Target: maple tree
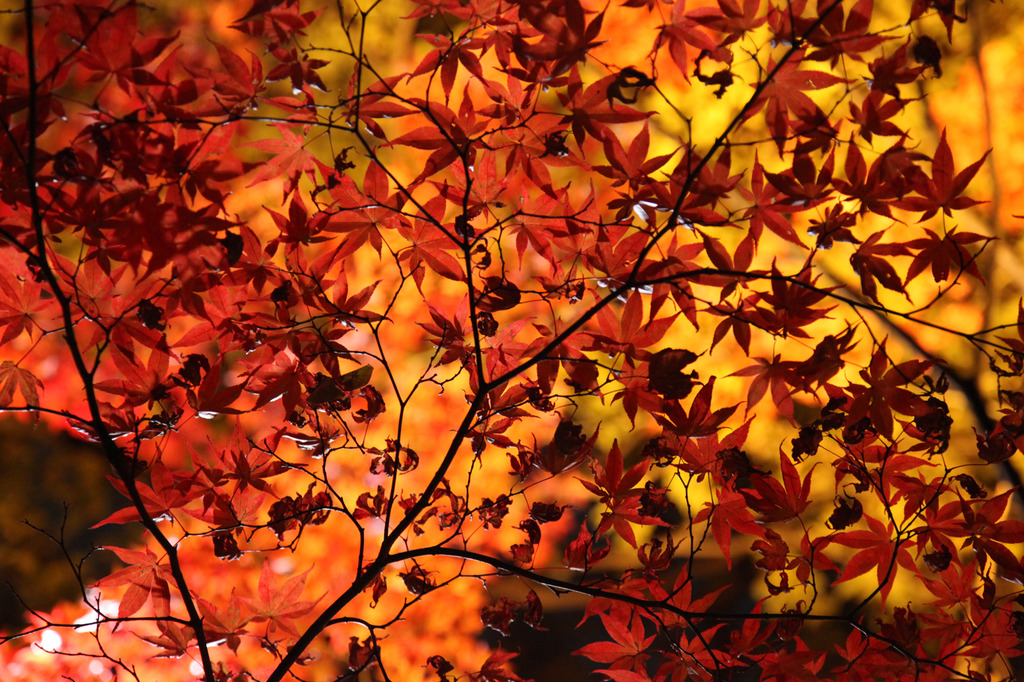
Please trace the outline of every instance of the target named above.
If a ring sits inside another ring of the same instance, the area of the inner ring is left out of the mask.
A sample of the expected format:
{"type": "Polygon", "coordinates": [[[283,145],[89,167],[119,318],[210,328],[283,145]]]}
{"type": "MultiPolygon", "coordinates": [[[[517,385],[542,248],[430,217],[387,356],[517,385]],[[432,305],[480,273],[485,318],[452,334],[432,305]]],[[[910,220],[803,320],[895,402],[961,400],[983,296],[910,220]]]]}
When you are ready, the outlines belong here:
{"type": "Polygon", "coordinates": [[[99,523],[141,526],[139,545],[105,547],[120,567],[83,585],[81,602],[32,611],[29,627],[2,637],[4,679],[350,679],[519,680],[516,632],[546,628],[545,611],[574,594],[603,635],[572,650],[610,680],[829,679],[996,679],[1012,677],[1024,634],[1024,522],[1014,519],[1018,448],[1024,446],[1024,304],[970,307],[993,293],[991,256],[1002,206],[988,207],[971,188],[991,157],[959,158],[955,137],[921,123],[929,86],[975,18],[952,2],[737,1],[415,0],[409,4],[259,0],[251,7],[149,6],[118,0],[29,1],[5,15],[0,60],[0,329],[0,411],[67,430],[100,448],[124,507],[99,523]],[[400,24],[418,36],[406,50],[373,47],[400,24]],[[741,564],[758,571],[754,583],[731,586],[718,577],[742,580],[741,564]],[[498,648],[479,637],[485,627],[501,636],[498,648]]]}

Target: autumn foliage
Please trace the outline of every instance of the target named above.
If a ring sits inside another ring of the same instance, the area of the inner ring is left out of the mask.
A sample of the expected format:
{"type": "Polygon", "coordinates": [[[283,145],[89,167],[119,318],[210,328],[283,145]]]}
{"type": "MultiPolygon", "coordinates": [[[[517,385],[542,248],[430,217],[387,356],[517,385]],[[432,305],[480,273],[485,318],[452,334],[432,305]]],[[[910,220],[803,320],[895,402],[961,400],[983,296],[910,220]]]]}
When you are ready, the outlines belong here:
{"type": "Polygon", "coordinates": [[[1018,454],[1024,440],[1024,308],[998,277],[1015,255],[1014,197],[1000,191],[998,159],[948,131],[931,93],[945,73],[979,64],[983,10],[950,1],[794,0],[452,0],[137,4],[121,0],[30,0],[0,18],[0,410],[43,428],[63,429],[99,448],[124,507],[99,523],[140,527],[142,541],[97,549],[119,566],[97,581],[83,580],[78,602],[30,608],[28,628],[2,637],[3,680],[522,680],[528,663],[517,657],[527,630],[548,628],[550,612],[571,601],[599,635],[587,642],[548,632],[610,681],[1012,679],[1024,632],[1018,454]]]}

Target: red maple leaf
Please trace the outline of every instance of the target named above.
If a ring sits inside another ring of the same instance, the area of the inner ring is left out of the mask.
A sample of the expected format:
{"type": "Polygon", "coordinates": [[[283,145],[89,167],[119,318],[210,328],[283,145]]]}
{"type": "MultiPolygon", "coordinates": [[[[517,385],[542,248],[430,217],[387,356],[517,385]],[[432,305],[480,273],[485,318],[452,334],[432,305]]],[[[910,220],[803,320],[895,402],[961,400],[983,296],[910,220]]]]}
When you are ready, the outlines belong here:
{"type": "Polygon", "coordinates": [[[261,164],[249,187],[282,177],[287,179],[283,193],[286,198],[297,190],[300,176],[304,173],[313,174],[317,169],[315,156],[307,147],[309,141],[305,136],[309,131],[304,129],[302,134],[294,132],[291,126],[281,123],[272,124],[280,132],[281,140],[266,139],[254,141],[246,144],[271,155],[270,158],[261,164]]]}
{"type": "Polygon", "coordinates": [[[252,621],[258,623],[266,622],[268,637],[278,630],[292,638],[298,638],[299,634],[295,621],[310,612],[320,600],[304,601],[300,599],[305,586],[305,579],[310,569],[280,582],[272,570],[270,561],[266,561],[263,566],[255,595],[251,597],[236,597],[250,613],[252,621]]]}

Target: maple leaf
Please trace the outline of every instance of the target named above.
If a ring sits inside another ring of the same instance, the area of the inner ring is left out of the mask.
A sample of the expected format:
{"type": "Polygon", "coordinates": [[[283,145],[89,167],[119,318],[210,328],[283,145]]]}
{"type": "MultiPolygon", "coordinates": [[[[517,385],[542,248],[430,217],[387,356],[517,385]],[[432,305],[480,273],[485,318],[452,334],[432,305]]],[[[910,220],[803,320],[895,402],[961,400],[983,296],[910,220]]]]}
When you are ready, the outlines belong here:
{"type": "Polygon", "coordinates": [[[612,613],[601,613],[600,618],[612,641],[596,642],[587,645],[575,652],[598,663],[611,664],[611,667],[597,671],[614,680],[624,682],[645,682],[650,680],[644,671],[651,644],[656,638],[652,635],[646,635],[642,619],[636,614],[624,614],[625,607],[614,608],[612,613]]]}
{"type": "Polygon", "coordinates": [[[749,414],[751,409],[755,408],[770,387],[773,403],[784,416],[791,417],[793,412],[792,388],[796,383],[798,363],[791,361],[782,361],[778,354],[770,361],[764,358],[753,358],[757,364],[737,371],[733,375],[740,376],[754,376],[747,394],[746,413],[749,414]]]}
{"type": "Polygon", "coordinates": [[[597,536],[593,535],[584,524],[580,529],[576,539],[572,541],[566,549],[562,562],[565,567],[574,571],[585,571],[595,565],[608,555],[611,549],[610,544],[599,542],[597,536]]]}
{"type": "Polygon", "coordinates": [[[803,377],[803,390],[810,390],[812,382],[820,386],[841,370],[843,363],[843,356],[852,350],[857,343],[854,339],[855,328],[851,327],[842,336],[826,335],[816,346],[811,356],[797,365],[796,372],[803,377]]]}
{"type": "Polygon", "coordinates": [[[854,400],[849,408],[850,423],[854,423],[866,417],[870,418],[871,423],[878,432],[888,438],[892,437],[894,428],[893,413],[912,414],[927,412],[928,408],[922,399],[909,390],[902,387],[917,379],[930,367],[931,363],[923,360],[913,360],[890,367],[884,341],[877,348],[868,367],[860,372],[866,383],[862,385],[852,384],[847,387],[854,400]]]}
{"type": "MultiPolygon", "coordinates": [[[[665,154],[648,158],[650,135],[646,121],[641,131],[630,143],[628,150],[624,149],[617,137],[609,135],[604,138],[605,155],[610,165],[594,165],[595,171],[612,179],[612,187],[619,186],[625,183],[631,194],[642,194],[641,189],[650,179],[650,175],[663,166],[671,158],[672,154],[665,154]]],[[[643,201],[635,197],[631,197],[633,203],[625,202],[634,213],[644,216],[643,201]]],[[[609,206],[615,206],[618,202],[614,202],[609,206]]],[[[621,211],[619,215],[624,215],[621,211]]]]}
{"type": "Polygon", "coordinates": [[[650,114],[627,106],[613,102],[608,95],[609,90],[615,83],[619,76],[611,75],[593,83],[585,85],[580,78],[578,70],[573,68],[569,75],[569,86],[559,96],[568,112],[563,118],[563,124],[568,124],[577,145],[582,147],[587,139],[588,134],[602,141],[611,134],[609,125],[615,123],[626,123],[647,119],[650,114]]]}
{"type": "Polygon", "coordinates": [[[43,330],[36,318],[42,316],[52,304],[51,298],[45,294],[40,283],[30,276],[26,277],[13,277],[18,268],[5,267],[0,272],[0,328],[3,328],[3,334],[0,338],[0,346],[6,345],[23,333],[32,334],[43,330]]]}
{"type": "Polygon", "coordinates": [[[464,151],[469,146],[469,137],[477,132],[481,125],[472,109],[456,112],[438,102],[422,102],[424,109],[429,112],[428,124],[407,133],[387,143],[391,147],[408,147],[427,150],[432,150],[414,184],[441,171],[449,166],[462,160],[464,151]]]}
{"type": "MultiPolygon", "coordinates": [[[[408,237],[411,244],[399,257],[408,264],[418,285],[421,287],[425,274],[421,264],[445,278],[456,281],[464,281],[466,277],[463,267],[451,252],[460,248],[450,235],[429,219],[415,219],[411,227],[402,226],[399,231],[408,237]]],[[[428,208],[438,208],[444,203],[440,196],[428,203],[428,208]]]]}
{"type": "Polygon", "coordinates": [[[946,132],[944,129],[932,160],[932,176],[930,182],[922,178],[913,188],[921,197],[907,196],[896,204],[908,210],[922,212],[921,222],[933,217],[940,209],[946,216],[952,216],[952,212],[976,205],[980,202],[962,195],[988,156],[988,151],[981,158],[954,175],[954,164],[951,150],[947,141],[946,132]]]}
{"type": "Polygon", "coordinates": [[[955,275],[966,273],[981,281],[983,277],[976,264],[977,255],[969,253],[965,245],[980,242],[987,243],[989,238],[978,234],[959,232],[954,227],[941,237],[934,232],[924,228],[927,237],[907,242],[906,246],[910,249],[920,249],[908,269],[906,280],[908,283],[930,266],[931,272],[936,283],[949,279],[951,272],[955,275]]]}
{"type": "Polygon", "coordinates": [[[818,116],[820,109],[805,92],[824,89],[849,82],[844,78],[822,71],[809,70],[800,68],[805,53],[803,49],[796,51],[793,57],[780,65],[773,60],[769,61],[766,69],[773,77],[767,81],[761,98],[757,100],[757,106],[752,108],[746,114],[747,118],[762,108],[767,108],[766,115],[769,130],[780,151],[792,128],[788,114],[792,114],[798,119],[808,119],[818,116]]]}
{"type": "Polygon", "coordinates": [[[751,475],[750,480],[751,486],[739,488],[739,492],[745,497],[751,509],[760,513],[766,522],[783,521],[799,516],[810,506],[810,487],[814,467],[802,478],[790,458],[780,452],[780,468],[782,476],[782,485],[772,476],[761,474],[751,475]]]}
{"type": "Polygon", "coordinates": [[[822,20],[817,30],[810,33],[807,38],[807,42],[815,47],[808,52],[807,59],[814,61],[827,61],[834,67],[843,56],[863,60],[862,55],[892,38],[869,31],[874,0],[860,0],[851,7],[844,23],[844,7],[838,3],[828,14],[822,13],[822,20]]]}
{"type": "Polygon", "coordinates": [[[531,35],[521,29],[516,35],[512,47],[522,64],[533,62],[551,62],[546,78],[557,76],[563,73],[583,58],[590,49],[601,43],[596,39],[601,29],[604,12],[598,13],[596,18],[587,23],[584,9],[579,0],[558,0],[552,3],[546,3],[535,0],[522,0],[519,4],[519,14],[541,38],[531,43],[525,39],[531,35]]]}
{"type": "Polygon", "coordinates": [[[869,516],[864,516],[868,529],[844,531],[836,534],[830,541],[858,550],[848,561],[835,583],[842,583],[853,579],[869,571],[874,567],[883,605],[894,583],[887,578],[891,570],[895,570],[894,565],[897,553],[906,560],[910,560],[909,552],[904,544],[896,544],[893,540],[894,529],[890,523],[883,523],[869,516]]]}
{"type": "Polygon", "coordinates": [[[892,256],[910,255],[910,252],[906,244],[896,243],[879,243],[883,233],[876,232],[860,245],[851,260],[854,271],[860,276],[861,288],[864,294],[874,300],[879,301],[876,283],[894,292],[905,293],[904,282],[890,261],[892,256]]]}
{"type": "Polygon", "coordinates": [[[114,75],[120,88],[127,93],[133,93],[136,85],[141,85],[147,81],[139,72],[169,46],[178,36],[139,38],[137,8],[133,3],[118,8],[115,20],[99,22],[90,33],[88,46],[79,57],[79,61],[83,66],[97,72],[91,76],[97,81],[107,75],[114,75]]]}
{"type": "Polygon", "coordinates": [[[595,461],[590,464],[595,475],[593,483],[580,479],[584,487],[600,497],[601,501],[610,509],[602,515],[602,519],[597,531],[598,536],[613,527],[617,534],[635,548],[638,544],[630,522],[641,523],[643,519],[638,512],[638,499],[642,491],[635,487],[647,472],[649,464],[647,460],[640,461],[627,471],[623,471],[623,458],[616,440],[610,449],[604,466],[595,461]]]}
{"type": "Polygon", "coordinates": [[[272,124],[280,132],[281,140],[258,140],[246,144],[272,156],[263,163],[248,186],[251,187],[261,183],[283,177],[287,179],[284,189],[285,198],[294,193],[298,187],[299,180],[303,173],[313,174],[317,168],[314,155],[307,147],[308,142],[305,137],[306,131],[302,134],[294,133],[290,126],[280,123],[272,124]]]}
{"type": "Polygon", "coordinates": [[[257,590],[253,597],[238,596],[237,600],[249,611],[253,623],[267,623],[267,634],[268,638],[278,630],[292,639],[299,638],[299,633],[295,621],[309,613],[323,597],[310,601],[304,601],[299,599],[304,589],[307,575],[311,568],[282,582],[275,576],[269,561],[265,561],[261,571],[257,590]]]}
{"type": "MultiPolygon", "coordinates": [[[[885,99],[885,93],[874,89],[860,105],[851,104],[851,119],[860,126],[859,133],[870,145],[874,136],[904,136],[906,132],[892,120],[905,108],[905,102],[901,99],[885,99]]],[[[862,191],[868,194],[874,194],[884,200],[872,202],[871,210],[883,215],[889,215],[890,208],[888,203],[900,195],[877,192],[881,188],[862,185],[862,191]]],[[[850,175],[849,179],[853,182],[854,176],[850,175]]]]}
{"type": "Polygon", "coordinates": [[[1024,580],[1024,565],[1006,545],[1024,541],[1024,522],[1013,519],[1003,519],[1012,491],[1008,491],[990,500],[962,501],[960,507],[963,517],[950,531],[950,535],[957,537],[967,537],[963,546],[973,546],[983,565],[986,559],[991,558],[1009,577],[1018,582],[1024,580]]]}
{"type": "Polygon", "coordinates": [[[712,534],[725,559],[727,567],[731,568],[732,562],[731,544],[733,531],[765,538],[765,529],[754,518],[744,496],[737,492],[725,488],[719,491],[717,502],[706,502],[693,518],[695,523],[709,522],[712,534]]]}
{"type": "Polygon", "coordinates": [[[267,81],[283,80],[286,76],[290,81],[293,92],[301,92],[305,94],[309,92],[307,86],[311,86],[322,92],[326,92],[327,88],[317,70],[330,64],[327,60],[309,58],[295,46],[286,50],[279,48],[274,51],[274,56],[283,62],[269,72],[266,77],[267,81]]]}
{"type": "Polygon", "coordinates": [[[215,44],[220,61],[224,69],[217,74],[221,77],[216,79],[214,90],[229,100],[238,100],[240,108],[252,103],[263,88],[263,65],[258,56],[250,52],[248,67],[242,58],[223,45],[215,44]]]}
{"type": "Polygon", "coordinates": [[[801,241],[787,216],[793,209],[782,202],[784,195],[773,183],[765,182],[764,170],[756,154],[750,177],[749,188],[740,186],[739,191],[747,200],[755,202],[745,211],[743,218],[749,220],[749,228],[755,240],[759,240],[764,226],[783,239],[802,246],[801,241]]]}
{"type": "Polygon", "coordinates": [[[470,674],[470,679],[474,682],[526,682],[525,680],[509,670],[508,665],[511,660],[519,655],[511,652],[504,652],[499,650],[492,653],[485,662],[482,668],[476,673],[470,674]]]}
{"type": "Polygon", "coordinates": [[[191,627],[178,624],[171,622],[161,621],[157,624],[161,634],[157,636],[142,636],[142,639],[162,649],[160,653],[156,654],[156,657],[178,658],[186,653],[195,638],[194,632],[191,627]]]}
{"type": "Polygon", "coordinates": [[[764,15],[759,14],[760,4],[759,0],[742,0],[742,7],[739,0],[718,0],[718,7],[697,7],[691,10],[687,15],[697,22],[727,35],[731,42],[764,24],[767,19],[764,15]]]}
{"type": "Polygon", "coordinates": [[[793,207],[793,210],[813,207],[827,200],[831,193],[832,177],[834,166],[834,153],[830,152],[823,162],[817,162],[806,154],[795,155],[788,170],[783,173],[766,172],[765,176],[771,184],[777,188],[785,198],[785,202],[793,207]]]}
{"type": "Polygon", "coordinates": [[[717,378],[711,376],[694,398],[689,411],[685,409],[675,401],[666,401],[663,408],[664,415],[654,414],[655,419],[665,428],[679,435],[693,438],[708,436],[714,433],[734,413],[738,406],[734,405],[722,408],[714,411],[710,410],[714,385],[717,378]]]}
{"type": "Polygon", "coordinates": [[[20,393],[28,406],[35,407],[40,405],[39,396],[39,390],[44,384],[29,370],[19,366],[8,360],[0,362],[0,407],[6,407],[12,405],[14,397],[16,391],[20,393]]]}
{"type": "Polygon", "coordinates": [[[244,615],[241,603],[233,599],[227,609],[222,610],[212,603],[201,598],[197,600],[198,608],[203,617],[204,632],[209,641],[224,641],[232,651],[236,651],[241,643],[241,635],[246,634],[246,626],[250,621],[249,616],[244,615]]]}
{"type": "Polygon", "coordinates": [[[656,48],[667,44],[669,53],[680,72],[687,78],[690,72],[689,65],[691,53],[695,48],[700,51],[714,51],[718,46],[715,40],[699,27],[705,17],[701,12],[702,8],[686,12],[686,3],[678,3],[673,5],[670,22],[661,28],[657,38],[656,48]]]}
{"type": "Polygon", "coordinates": [[[644,359],[649,354],[642,349],[648,348],[659,342],[669,330],[676,319],[676,315],[644,321],[642,296],[635,292],[628,296],[625,304],[619,312],[607,307],[598,314],[597,319],[602,333],[587,332],[594,342],[584,347],[583,350],[598,349],[608,350],[620,348],[628,358],[644,359]]]}
{"type": "Polygon", "coordinates": [[[231,406],[247,386],[246,382],[224,387],[219,386],[217,367],[207,373],[200,385],[193,390],[188,391],[188,403],[199,415],[204,416],[219,414],[237,414],[239,410],[231,406]]]}
{"type": "Polygon", "coordinates": [[[102,588],[127,586],[119,601],[118,610],[118,618],[126,618],[135,614],[148,602],[152,602],[153,611],[159,616],[168,616],[170,605],[170,583],[174,580],[170,570],[156,554],[147,548],[141,551],[112,547],[106,547],[129,566],[109,574],[95,583],[95,587],[102,588]]]}
{"type": "MultiPolygon", "coordinates": [[[[173,519],[175,510],[181,509],[189,502],[201,496],[202,492],[195,484],[195,477],[189,472],[170,470],[161,461],[155,461],[148,468],[150,484],[140,481],[132,482],[150,518],[157,520],[166,520],[173,519]]],[[[132,505],[114,513],[93,526],[94,528],[110,523],[125,523],[141,520],[137,508],[132,505]]],[[[110,477],[111,484],[124,496],[131,499],[127,484],[118,478],[110,477]]]]}

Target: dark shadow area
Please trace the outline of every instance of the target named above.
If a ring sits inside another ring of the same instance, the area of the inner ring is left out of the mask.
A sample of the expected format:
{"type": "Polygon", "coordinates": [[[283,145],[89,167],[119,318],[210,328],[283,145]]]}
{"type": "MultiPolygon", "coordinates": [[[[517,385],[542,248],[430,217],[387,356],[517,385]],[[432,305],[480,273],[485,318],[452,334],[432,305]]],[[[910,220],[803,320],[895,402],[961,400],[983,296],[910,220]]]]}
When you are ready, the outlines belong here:
{"type": "Polygon", "coordinates": [[[128,545],[140,536],[132,526],[108,525],[95,529],[91,527],[125,505],[127,501],[114,490],[106,479],[109,468],[99,449],[46,426],[8,418],[0,420],[0,630],[13,630],[25,625],[25,606],[46,611],[59,601],[80,599],[83,592],[69,559],[82,568],[82,580],[86,586],[111,570],[114,555],[109,552],[90,553],[96,547],[111,544],[128,545]]]}

